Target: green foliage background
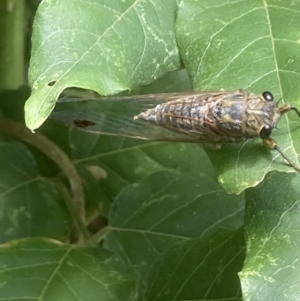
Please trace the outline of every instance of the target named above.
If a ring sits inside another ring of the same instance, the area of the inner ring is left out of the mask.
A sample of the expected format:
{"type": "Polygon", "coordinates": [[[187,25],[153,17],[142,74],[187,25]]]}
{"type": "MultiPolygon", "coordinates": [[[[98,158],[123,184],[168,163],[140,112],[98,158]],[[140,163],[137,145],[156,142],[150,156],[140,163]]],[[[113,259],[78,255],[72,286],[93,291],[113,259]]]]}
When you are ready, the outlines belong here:
{"type": "MultiPolygon", "coordinates": [[[[2,91],[0,96],[2,115],[0,126],[4,133],[0,143],[0,199],[1,205],[0,300],[97,300],[297,300],[300,294],[298,286],[299,205],[299,175],[290,168],[278,154],[265,148],[259,140],[224,146],[218,150],[194,144],[147,142],[125,138],[89,134],[46,120],[54,108],[58,97],[66,88],[74,87],[93,90],[102,95],[110,95],[125,91],[137,94],[197,90],[233,90],[241,88],[258,93],[269,90],[283,103],[292,103],[299,108],[300,14],[300,1],[270,0],[235,1],[207,0],[128,0],[124,1],[92,0],[57,1],[42,1],[34,17],[29,76],[31,95],[26,88],[15,91],[2,91]],[[107,219],[107,225],[90,234],[83,227],[97,216],[107,219]],[[25,122],[31,130],[39,129],[35,135],[7,119],[22,120],[24,101],[26,97],[25,122]],[[75,225],[79,231],[79,244],[70,244],[68,239],[75,225]],[[84,191],[85,208],[81,207],[84,191]]],[[[299,166],[299,119],[291,113],[283,118],[273,136],[283,151],[299,166]]]]}

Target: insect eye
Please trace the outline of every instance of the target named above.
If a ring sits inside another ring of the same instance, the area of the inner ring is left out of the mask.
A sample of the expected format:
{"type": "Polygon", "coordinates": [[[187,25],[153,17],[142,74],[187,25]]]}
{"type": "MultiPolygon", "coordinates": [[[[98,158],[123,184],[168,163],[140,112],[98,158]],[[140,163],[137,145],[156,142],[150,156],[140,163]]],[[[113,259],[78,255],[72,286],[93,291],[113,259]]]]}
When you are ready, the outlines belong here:
{"type": "Polygon", "coordinates": [[[260,137],[261,139],[265,139],[269,137],[271,135],[272,129],[269,125],[266,125],[262,127],[260,131],[260,137]]]}
{"type": "Polygon", "coordinates": [[[265,101],[273,101],[274,99],[272,93],[271,93],[267,91],[266,91],[262,93],[262,95],[265,101]]]}

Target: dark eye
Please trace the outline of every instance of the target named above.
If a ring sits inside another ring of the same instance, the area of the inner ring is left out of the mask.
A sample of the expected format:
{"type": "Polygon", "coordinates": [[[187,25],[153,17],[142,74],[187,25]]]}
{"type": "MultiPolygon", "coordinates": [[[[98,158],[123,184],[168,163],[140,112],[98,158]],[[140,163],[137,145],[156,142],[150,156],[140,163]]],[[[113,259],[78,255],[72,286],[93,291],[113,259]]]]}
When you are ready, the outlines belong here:
{"type": "Polygon", "coordinates": [[[266,91],[262,93],[262,95],[265,101],[273,101],[274,99],[272,93],[271,93],[267,91],[266,91]]]}
{"type": "Polygon", "coordinates": [[[267,138],[271,135],[272,129],[269,125],[265,125],[265,126],[261,128],[260,133],[260,138],[263,139],[267,138]]]}

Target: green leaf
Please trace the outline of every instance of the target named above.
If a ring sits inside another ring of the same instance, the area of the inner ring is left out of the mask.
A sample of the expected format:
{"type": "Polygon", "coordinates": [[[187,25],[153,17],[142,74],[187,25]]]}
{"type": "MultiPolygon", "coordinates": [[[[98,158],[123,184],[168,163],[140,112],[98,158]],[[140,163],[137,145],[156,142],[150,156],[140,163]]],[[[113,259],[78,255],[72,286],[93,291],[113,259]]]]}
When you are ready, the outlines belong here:
{"type": "Polygon", "coordinates": [[[237,273],[242,267],[244,256],[244,246],[243,231],[227,231],[223,230],[217,232],[208,240],[200,241],[195,239],[181,242],[175,245],[166,252],[160,256],[151,268],[148,275],[146,292],[144,296],[144,300],[222,300],[235,301],[242,300],[241,295],[240,283],[238,278],[237,273]]]}
{"type": "Polygon", "coordinates": [[[36,14],[32,47],[32,55],[30,64],[29,75],[32,93],[25,106],[26,123],[29,128],[34,130],[42,124],[54,108],[56,100],[64,89],[70,87],[77,87],[94,90],[103,95],[115,94],[124,90],[131,90],[136,87],[150,83],[164,74],[180,68],[180,60],[173,29],[176,11],[176,0],[170,0],[166,3],[160,0],[148,1],[131,0],[125,1],[106,1],[102,0],[94,1],[73,1],[71,7],[66,1],[42,1],[36,14]]]}
{"type": "Polygon", "coordinates": [[[91,301],[95,300],[126,300],[131,301],[136,299],[135,284],[135,280],[121,260],[113,255],[109,251],[98,248],[78,248],[51,241],[44,239],[29,239],[14,242],[3,246],[0,250],[0,278],[1,284],[0,295],[0,299],[5,300],[55,300],[60,301],[87,300],[91,301]]]}
{"type": "Polygon", "coordinates": [[[247,190],[246,195],[246,209],[245,224],[247,251],[247,255],[244,267],[240,275],[243,290],[244,300],[272,300],[276,301],[287,300],[297,300],[300,293],[300,289],[298,284],[300,280],[299,248],[300,240],[299,229],[300,225],[299,212],[300,179],[299,175],[283,174],[273,172],[267,176],[264,182],[254,189],[247,190]]]}
{"type": "MultiPolygon", "coordinates": [[[[191,171],[187,172],[170,170],[155,173],[124,188],[116,198],[110,209],[108,218],[109,224],[104,242],[104,246],[116,253],[128,263],[139,277],[139,290],[143,291],[151,288],[153,280],[148,279],[149,273],[155,273],[153,263],[157,260],[164,260],[165,253],[175,245],[180,244],[181,253],[185,249],[187,253],[194,243],[200,248],[205,246],[202,252],[210,256],[210,241],[217,231],[226,228],[231,230],[229,234],[217,238],[218,244],[226,244],[215,252],[221,257],[224,253],[224,247],[243,223],[243,196],[228,195],[219,184],[215,182],[214,177],[210,177],[204,173],[197,175],[191,171]],[[191,238],[195,239],[191,243],[191,238]]],[[[217,276],[220,270],[229,265],[232,259],[225,256],[222,263],[217,261],[214,267],[210,266],[207,260],[200,269],[199,273],[206,274],[206,269],[211,269],[211,275],[217,276]]],[[[161,273],[177,273],[175,264],[161,273]]],[[[191,293],[188,299],[193,298],[197,299],[199,295],[191,293]]],[[[240,290],[239,286],[236,281],[235,291],[240,290]]],[[[208,282],[214,287],[213,280],[209,278],[208,282]]],[[[229,290],[224,289],[223,294],[228,295],[229,290]]],[[[174,276],[175,279],[182,279],[180,275],[174,276]]],[[[160,279],[159,283],[163,286],[165,282],[160,279]]],[[[195,260],[201,261],[198,256],[195,260]]],[[[241,257],[238,262],[241,264],[241,257]]],[[[203,161],[203,156],[199,159],[203,161]]],[[[226,285],[226,281],[221,284],[226,285]]],[[[160,289],[155,291],[159,293],[160,289]]]]}
{"type": "MultiPolygon", "coordinates": [[[[184,0],[180,2],[176,27],[176,35],[182,59],[189,73],[195,90],[217,90],[222,88],[226,90],[246,89],[259,94],[266,90],[272,92],[277,100],[283,103],[291,103],[300,108],[300,88],[299,84],[300,76],[298,69],[300,58],[299,30],[300,26],[300,2],[279,0],[228,1],[218,0],[214,1],[192,0],[184,0]]],[[[208,152],[212,161],[218,172],[220,181],[229,193],[237,193],[260,182],[267,173],[275,169],[281,171],[292,171],[283,158],[276,152],[264,150],[264,146],[260,146],[261,141],[248,141],[235,145],[227,145],[220,150],[212,150],[208,152]]],[[[282,150],[295,164],[299,166],[300,141],[297,126],[299,119],[294,113],[288,113],[279,124],[280,131],[274,131],[273,136],[282,150]]]]}
{"type": "MultiPolygon", "coordinates": [[[[104,136],[100,136],[96,139],[94,134],[85,135],[80,131],[73,131],[71,134],[72,143],[75,147],[74,154],[76,161],[76,165],[82,178],[84,179],[86,200],[93,207],[101,205],[102,213],[106,215],[111,204],[119,192],[124,188],[159,171],[170,171],[177,172],[176,177],[180,179],[182,173],[188,174],[194,178],[195,185],[198,185],[202,178],[210,178],[216,183],[216,176],[213,168],[207,156],[200,146],[180,143],[149,143],[141,142],[137,140],[104,136]]],[[[183,193],[187,189],[183,186],[181,189],[183,193]]]]}
{"type": "Polygon", "coordinates": [[[49,179],[39,176],[35,160],[27,148],[23,144],[12,142],[8,143],[4,142],[0,142],[0,169],[3,176],[0,179],[0,189],[1,207],[0,226],[1,230],[0,235],[0,241],[3,243],[14,239],[27,237],[42,236],[63,240],[69,235],[71,221],[63,200],[57,191],[55,184],[49,179]]]}

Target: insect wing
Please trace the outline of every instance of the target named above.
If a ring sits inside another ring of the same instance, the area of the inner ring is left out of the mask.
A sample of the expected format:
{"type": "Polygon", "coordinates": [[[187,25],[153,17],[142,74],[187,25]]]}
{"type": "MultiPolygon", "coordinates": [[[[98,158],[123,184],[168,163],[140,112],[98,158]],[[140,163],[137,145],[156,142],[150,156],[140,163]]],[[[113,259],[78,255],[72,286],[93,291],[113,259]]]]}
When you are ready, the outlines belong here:
{"type": "Polygon", "coordinates": [[[66,98],[59,101],[56,106],[55,111],[51,114],[51,118],[68,125],[72,125],[83,130],[94,133],[131,137],[142,139],[168,141],[195,142],[200,139],[196,137],[191,137],[185,133],[175,132],[163,127],[141,120],[134,119],[134,116],[149,109],[153,108],[159,104],[172,100],[180,99],[184,99],[190,96],[201,95],[200,93],[167,93],[160,94],[118,97],[104,97],[84,99],[66,98]]]}

